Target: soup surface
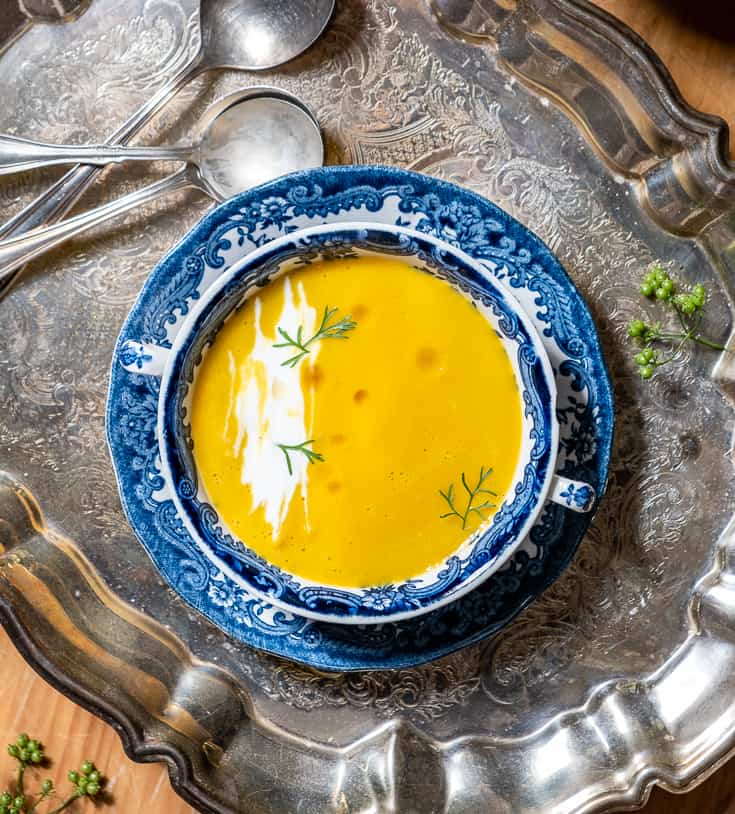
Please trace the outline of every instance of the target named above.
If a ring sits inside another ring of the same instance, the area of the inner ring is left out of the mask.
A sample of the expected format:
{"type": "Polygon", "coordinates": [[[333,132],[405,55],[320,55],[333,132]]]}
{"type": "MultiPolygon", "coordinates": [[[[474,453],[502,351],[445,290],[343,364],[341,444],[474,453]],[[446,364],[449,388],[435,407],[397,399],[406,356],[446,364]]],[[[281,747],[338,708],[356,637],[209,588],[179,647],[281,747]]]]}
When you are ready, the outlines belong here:
{"type": "Polygon", "coordinates": [[[500,506],[511,483],[520,451],[521,405],[513,371],[503,345],[484,316],[450,285],[395,259],[367,256],[316,263],[276,280],[248,299],[227,321],[200,364],[192,399],[191,422],[195,461],[208,494],[220,517],[243,542],[269,561],[297,575],[326,584],[355,587],[385,584],[416,576],[449,555],[500,506]]]}

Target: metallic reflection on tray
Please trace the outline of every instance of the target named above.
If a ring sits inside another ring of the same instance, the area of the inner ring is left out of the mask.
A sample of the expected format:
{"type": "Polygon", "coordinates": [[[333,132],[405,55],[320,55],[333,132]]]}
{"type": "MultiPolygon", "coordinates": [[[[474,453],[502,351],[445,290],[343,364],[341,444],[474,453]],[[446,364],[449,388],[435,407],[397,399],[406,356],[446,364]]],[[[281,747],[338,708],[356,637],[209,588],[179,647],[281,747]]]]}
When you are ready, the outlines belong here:
{"type": "MultiPolygon", "coordinates": [[[[130,216],[121,228],[98,230],[31,266],[0,306],[0,435],[3,439],[0,604],[4,621],[20,648],[51,681],[119,725],[132,754],[171,758],[175,785],[200,806],[233,811],[256,792],[261,811],[292,812],[302,800],[315,812],[407,808],[423,811],[581,811],[640,802],[652,782],[683,788],[733,749],[735,728],[730,702],[734,659],[729,527],[733,495],[730,443],[732,366],[696,353],[665,382],[641,391],[624,344],[625,325],[639,304],[630,294],[641,269],[656,256],[672,260],[718,293],[711,316],[716,339],[728,336],[732,312],[721,274],[732,274],[734,176],[719,147],[720,125],[684,109],[644,49],[601,13],[567,0],[469,4],[440,27],[420,0],[344,0],[320,43],[285,69],[269,72],[266,81],[305,99],[327,134],[327,163],[379,163],[403,166],[459,183],[496,202],[543,238],[561,260],[593,312],[614,381],[617,425],[609,485],[599,513],[565,574],[497,637],[416,669],[327,675],[236,644],[167,589],[124,521],[104,441],[103,405],[116,332],[152,267],[211,205],[202,195],[186,190],[130,216]],[[571,120],[543,94],[563,102],[571,120]]],[[[95,0],[77,20],[59,25],[35,24],[3,52],[4,97],[0,129],[49,142],[100,142],[197,50],[193,2],[95,0]]],[[[145,143],[181,143],[212,101],[249,83],[242,73],[200,75],[140,135],[145,143]]],[[[92,206],[156,178],[159,168],[112,169],[84,198],[92,206]]],[[[17,211],[58,176],[53,170],[0,184],[3,213],[17,211]]],[[[180,578],[194,588],[200,576],[194,567],[180,578]]]]}

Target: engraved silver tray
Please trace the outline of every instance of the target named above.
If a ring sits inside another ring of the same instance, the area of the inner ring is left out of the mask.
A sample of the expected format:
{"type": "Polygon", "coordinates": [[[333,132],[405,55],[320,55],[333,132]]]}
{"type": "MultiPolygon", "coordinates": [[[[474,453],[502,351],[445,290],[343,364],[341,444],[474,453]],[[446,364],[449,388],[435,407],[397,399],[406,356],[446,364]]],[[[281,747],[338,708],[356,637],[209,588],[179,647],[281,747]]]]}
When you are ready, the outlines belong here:
{"type": "MultiPolygon", "coordinates": [[[[618,425],[610,481],[601,509],[567,573],[496,638],[424,667],[393,672],[323,674],[237,645],[182,602],[161,580],[124,520],[104,442],[103,409],[112,347],[123,317],[154,263],[212,204],[197,192],[178,193],[66,246],[32,266],[0,305],[0,541],[0,617],[24,655],[48,680],[116,727],[132,757],[168,761],[173,784],[186,799],[205,810],[281,813],[584,812],[642,804],[654,782],[674,791],[691,787],[735,751],[735,551],[731,441],[735,388],[735,357],[698,351],[645,388],[635,380],[624,325],[640,306],[633,287],[641,269],[655,256],[675,262],[684,276],[704,280],[716,295],[708,314],[710,334],[730,335],[735,264],[735,172],[725,159],[726,126],[685,106],[655,55],[623,25],[579,0],[405,0],[339,0],[336,16],[320,44],[284,69],[261,75],[210,73],[191,83],[141,136],[154,143],[184,139],[202,110],[226,91],[265,80],[299,94],[316,110],[327,135],[329,162],[391,162],[460,182],[489,197],[542,236],[564,263],[593,310],[615,381],[618,425]]],[[[40,18],[74,4],[37,0],[24,6],[39,20],[6,19],[0,49],[0,130],[51,141],[103,140],[195,50],[194,0],[95,0],[74,20],[49,24],[40,18]]],[[[112,168],[83,200],[84,206],[118,195],[167,171],[168,167],[112,168]]],[[[50,172],[5,178],[0,186],[0,217],[8,217],[58,175],[50,172]]]]}

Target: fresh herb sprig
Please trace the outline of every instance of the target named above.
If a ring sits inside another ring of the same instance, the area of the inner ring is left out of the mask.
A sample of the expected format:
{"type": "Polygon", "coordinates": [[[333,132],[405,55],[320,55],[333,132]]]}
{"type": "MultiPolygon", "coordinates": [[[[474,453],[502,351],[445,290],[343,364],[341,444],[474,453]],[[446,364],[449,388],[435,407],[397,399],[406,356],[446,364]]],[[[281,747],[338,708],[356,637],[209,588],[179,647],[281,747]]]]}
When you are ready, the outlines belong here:
{"type": "MultiPolygon", "coordinates": [[[[14,743],[7,746],[8,755],[17,761],[18,766],[14,793],[8,789],[0,794],[0,814],[32,814],[42,802],[51,796],[55,790],[53,782],[50,778],[44,780],[35,796],[26,793],[24,785],[24,777],[26,769],[31,766],[39,766],[47,760],[41,742],[21,732],[14,743]]],[[[82,763],[79,771],[70,771],[67,776],[74,788],[70,796],[46,814],[58,814],[80,798],[85,797],[96,798],[101,792],[105,779],[96,768],[93,762],[87,760],[82,763]]]]}
{"type": "Polygon", "coordinates": [[[451,510],[439,516],[442,519],[455,516],[461,520],[463,529],[465,529],[471,514],[476,513],[482,520],[486,519],[482,512],[488,509],[495,508],[495,504],[485,499],[481,503],[475,504],[475,499],[480,495],[490,495],[497,498],[497,493],[484,487],[486,481],[492,472],[491,468],[486,469],[481,466],[477,483],[474,488],[469,487],[464,471],[461,475],[461,482],[467,495],[467,502],[463,512],[457,506],[453,483],[451,483],[446,491],[439,490],[439,494],[446,502],[451,510]]]}
{"type": "Polygon", "coordinates": [[[674,279],[660,263],[653,263],[641,279],[640,292],[644,297],[660,303],[670,309],[675,315],[679,324],[680,331],[665,331],[659,322],[649,324],[639,318],[629,323],[628,334],[638,347],[634,359],[642,379],[649,380],[656,369],[664,366],[679,357],[687,343],[693,342],[714,350],[726,350],[723,346],[704,337],[700,332],[706,300],[706,293],[703,284],[697,284],[687,289],[674,279]],[[660,345],[669,352],[664,353],[655,345],[660,345]]]}
{"type": "Polygon", "coordinates": [[[298,351],[295,355],[281,363],[281,366],[295,367],[310,351],[310,347],[313,343],[325,339],[349,339],[348,333],[357,327],[357,323],[349,315],[331,324],[330,321],[340,309],[325,307],[320,327],[310,338],[303,340],[303,326],[299,325],[294,339],[288,332],[280,327],[276,329],[284,341],[273,345],[274,348],[293,348],[298,351]]]}
{"type": "Polygon", "coordinates": [[[293,475],[293,468],[290,453],[295,452],[303,454],[307,459],[310,464],[324,461],[324,457],[309,447],[309,445],[313,445],[314,439],[305,441],[297,445],[275,444],[283,453],[285,457],[289,475],[293,475]]]}

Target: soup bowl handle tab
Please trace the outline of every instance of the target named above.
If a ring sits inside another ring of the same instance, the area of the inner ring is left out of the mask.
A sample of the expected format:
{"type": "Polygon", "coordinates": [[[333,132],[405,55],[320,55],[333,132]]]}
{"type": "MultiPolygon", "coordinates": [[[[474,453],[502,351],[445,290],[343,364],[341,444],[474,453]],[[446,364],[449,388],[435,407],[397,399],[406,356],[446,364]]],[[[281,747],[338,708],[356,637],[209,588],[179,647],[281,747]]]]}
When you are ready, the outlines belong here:
{"type": "Polygon", "coordinates": [[[555,475],[552,481],[548,497],[552,501],[580,513],[585,513],[590,511],[595,503],[596,495],[594,488],[588,484],[583,482],[569,479],[559,475],[555,475]]]}
{"type": "Polygon", "coordinates": [[[154,344],[143,343],[135,340],[126,340],[120,346],[117,353],[118,360],[122,367],[129,372],[160,378],[162,376],[170,354],[170,350],[154,344]]]}

